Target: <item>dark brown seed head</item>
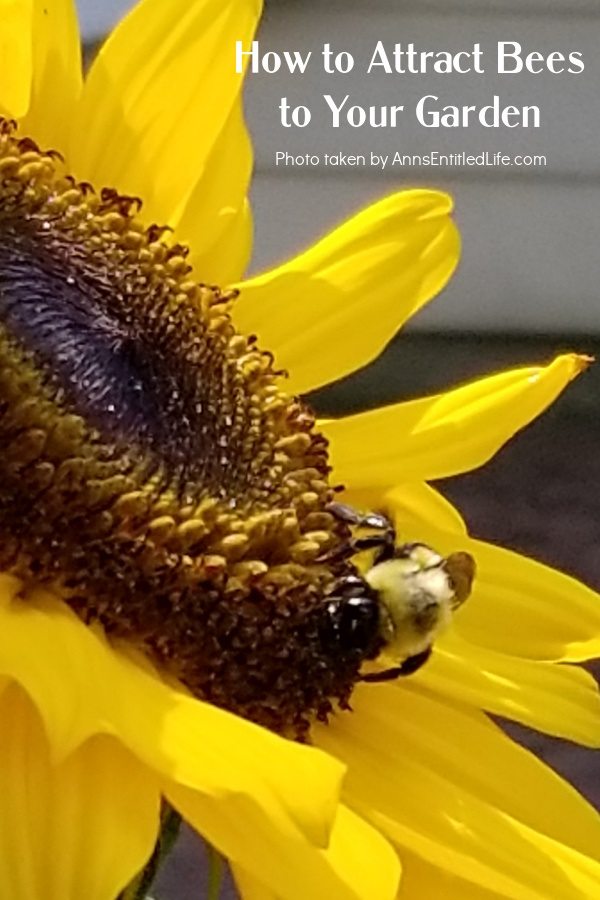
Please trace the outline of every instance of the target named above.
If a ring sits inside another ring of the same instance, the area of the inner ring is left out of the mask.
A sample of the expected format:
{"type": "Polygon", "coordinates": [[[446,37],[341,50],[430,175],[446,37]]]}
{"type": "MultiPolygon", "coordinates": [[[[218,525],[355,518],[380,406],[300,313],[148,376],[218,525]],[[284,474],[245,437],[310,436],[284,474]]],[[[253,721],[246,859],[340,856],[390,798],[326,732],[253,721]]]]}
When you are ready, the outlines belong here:
{"type": "Polygon", "coordinates": [[[182,246],[170,244],[162,228],[138,222],[139,201],[105,189],[98,194],[68,176],[56,154],[40,152],[32,141],[19,139],[12,123],[0,123],[0,564],[26,579],[53,584],[84,621],[99,621],[110,635],[134,642],[199,696],[274,729],[304,734],[312,717],[327,717],[334,701],[347,702],[361,659],[332,647],[324,626],[327,598],[339,580],[353,571],[349,562],[326,565],[318,560],[347,540],[349,530],[325,509],[331,498],[326,440],[315,430],[313,414],[300,400],[287,396],[269,355],[259,351],[253,339],[237,334],[229,314],[236,295],[194,281],[182,246]]]}

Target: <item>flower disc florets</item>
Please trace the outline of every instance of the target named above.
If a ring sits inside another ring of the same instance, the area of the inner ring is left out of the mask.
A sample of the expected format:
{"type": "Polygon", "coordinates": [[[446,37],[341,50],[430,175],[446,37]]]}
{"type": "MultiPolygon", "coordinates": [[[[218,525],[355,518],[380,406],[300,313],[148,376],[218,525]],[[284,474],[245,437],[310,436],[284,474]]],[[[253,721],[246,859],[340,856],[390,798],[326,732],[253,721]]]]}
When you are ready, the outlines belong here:
{"type": "Polygon", "coordinates": [[[67,175],[59,155],[41,152],[31,140],[19,138],[13,123],[1,122],[0,139],[0,564],[26,579],[51,583],[84,620],[100,622],[110,636],[133,642],[201,697],[273,728],[301,733],[313,716],[327,716],[333,698],[345,704],[361,661],[351,654],[331,652],[323,622],[327,599],[338,579],[352,569],[348,562],[326,565],[318,558],[336,553],[349,531],[325,509],[331,500],[326,440],[314,430],[314,417],[302,402],[285,394],[270,355],[257,349],[255,338],[238,335],[229,314],[236,295],[192,280],[184,246],[168,244],[161,227],[146,227],[138,220],[139,201],[106,189],[98,193],[67,175]]]}

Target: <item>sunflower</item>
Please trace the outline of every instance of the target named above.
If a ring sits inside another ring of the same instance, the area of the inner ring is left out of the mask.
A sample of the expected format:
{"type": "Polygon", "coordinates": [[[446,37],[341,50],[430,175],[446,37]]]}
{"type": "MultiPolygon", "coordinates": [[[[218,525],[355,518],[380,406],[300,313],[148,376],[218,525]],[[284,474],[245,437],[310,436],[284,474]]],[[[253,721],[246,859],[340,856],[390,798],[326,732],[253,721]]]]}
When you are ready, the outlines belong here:
{"type": "Polygon", "coordinates": [[[82,83],[78,32],[71,0],[33,0],[6,4],[0,24],[0,232],[0,440],[0,679],[0,882],[4,896],[21,900],[113,900],[145,865],[158,839],[163,798],[231,862],[241,894],[249,898],[494,898],[575,900],[595,896],[600,878],[598,816],[573,789],[505,736],[485,715],[496,713],[589,746],[598,746],[599,703],[593,679],[575,665],[600,651],[600,604],[596,594],[561,573],[471,538],[457,512],[426,483],[480,466],[511,436],[542,411],[586,363],[567,355],[544,367],[516,369],[436,396],[320,423],[297,397],[372,360],[402,323],[444,286],[458,260],[458,239],[447,196],[423,189],[393,195],[360,213],[296,258],[251,280],[240,281],[250,251],[251,225],[247,198],[252,155],[230,52],[236,40],[251,41],[261,4],[244,0],[142,0],[115,29],[82,83]],[[358,509],[386,508],[400,534],[444,553],[470,553],[479,569],[473,593],[423,669],[400,683],[358,685],[360,658],[324,640],[325,598],[358,572],[346,554],[351,528],[331,512],[334,489],[344,483],[343,501],[358,509]]]}

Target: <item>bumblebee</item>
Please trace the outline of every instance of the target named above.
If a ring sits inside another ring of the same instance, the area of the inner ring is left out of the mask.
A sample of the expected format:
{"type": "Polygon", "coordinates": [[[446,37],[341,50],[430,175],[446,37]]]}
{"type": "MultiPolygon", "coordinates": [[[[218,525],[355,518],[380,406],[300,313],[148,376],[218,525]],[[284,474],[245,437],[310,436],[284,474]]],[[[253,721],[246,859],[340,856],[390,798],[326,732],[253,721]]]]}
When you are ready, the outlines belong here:
{"type": "Polygon", "coordinates": [[[361,681],[379,682],[413,674],[431,657],[435,639],[450,624],[453,614],[469,596],[475,575],[475,560],[467,552],[456,552],[444,557],[424,543],[406,543],[397,545],[394,526],[387,516],[371,513],[364,515],[341,503],[332,503],[329,508],[338,518],[360,529],[369,528],[373,533],[351,539],[345,551],[351,554],[371,549],[375,551],[371,565],[364,575],[348,575],[338,583],[336,596],[331,598],[328,609],[332,630],[340,647],[356,649],[365,661],[380,658],[395,662],[391,668],[361,675],[361,681]]]}

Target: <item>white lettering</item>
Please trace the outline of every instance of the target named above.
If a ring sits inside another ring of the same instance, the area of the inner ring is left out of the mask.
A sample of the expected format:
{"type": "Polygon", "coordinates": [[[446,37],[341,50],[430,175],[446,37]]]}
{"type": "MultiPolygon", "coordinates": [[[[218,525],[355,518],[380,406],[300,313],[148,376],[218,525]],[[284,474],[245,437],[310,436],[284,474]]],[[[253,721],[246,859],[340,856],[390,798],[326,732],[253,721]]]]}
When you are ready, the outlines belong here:
{"type": "Polygon", "coordinates": [[[332,113],[332,127],[339,128],[342,121],[340,113],[345,112],[345,121],[350,127],[359,128],[368,123],[371,128],[396,127],[399,115],[404,109],[403,105],[398,105],[389,107],[384,105],[378,106],[372,105],[366,108],[359,105],[353,105],[345,109],[350,95],[346,95],[341,103],[336,103],[330,95],[323,95],[324,98],[332,113]]]}
{"type": "Polygon", "coordinates": [[[375,66],[380,66],[388,74],[392,74],[393,71],[385,50],[383,45],[383,41],[379,40],[377,43],[375,50],[371,59],[367,71],[368,75],[375,66]]]}
{"type": "MultiPolygon", "coordinates": [[[[254,75],[262,70],[270,75],[280,70],[282,63],[281,56],[276,51],[268,51],[260,58],[259,51],[259,41],[253,40],[249,51],[243,49],[243,42],[239,40],[236,43],[236,63],[235,70],[237,74],[243,73],[244,57],[250,57],[251,71],[254,75]]],[[[299,50],[289,51],[285,50],[283,54],[283,58],[289,71],[293,74],[298,70],[302,75],[306,70],[313,51],[308,51],[304,58],[299,50]]]]}
{"type": "Polygon", "coordinates": [[[477,122],[485,128],[498,128],[502,126],[512,128],[520,126],[540,128],[540,111],[538,106],[532,106],[518,107],[510,105],[504,107],[500,105],[500,99],[498,95],[493,96],[492,103],[479,108],[473,105],[458,106],[450,104],[439,108],[438,103],[440,98],[435,95],[426,95],[420,99],[416,107],[416,117],[420,124],[428,128],[465,128],[477,122]]]}

